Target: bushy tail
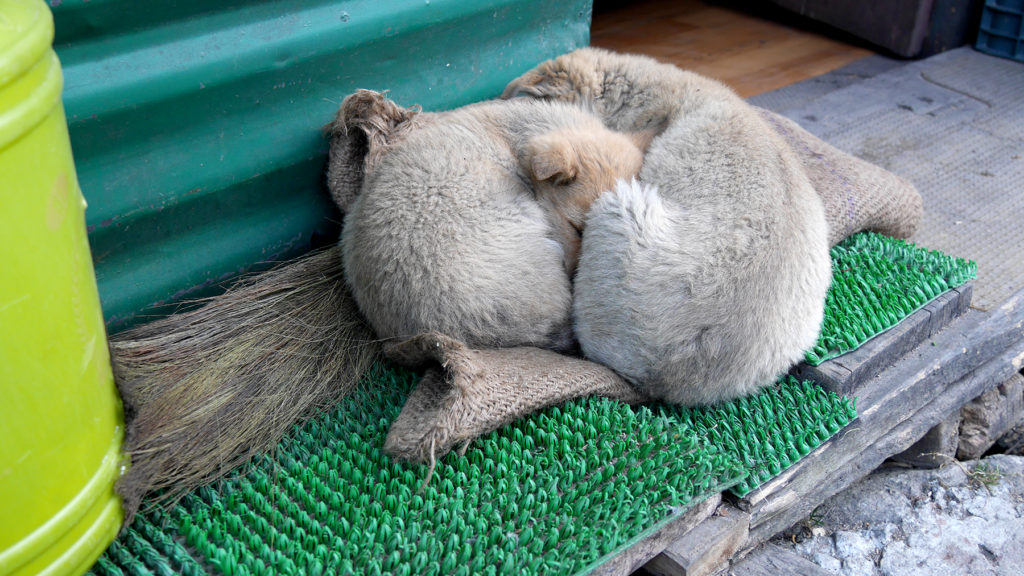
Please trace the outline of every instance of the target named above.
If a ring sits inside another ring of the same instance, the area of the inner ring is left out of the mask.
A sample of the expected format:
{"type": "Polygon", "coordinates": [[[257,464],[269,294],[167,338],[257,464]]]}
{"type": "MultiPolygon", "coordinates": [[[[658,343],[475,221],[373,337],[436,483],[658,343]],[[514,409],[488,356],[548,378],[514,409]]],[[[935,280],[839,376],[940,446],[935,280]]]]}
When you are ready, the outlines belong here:
{"type": "Polygon", "coordinates": [[[124,501],[126,527],[146,494],[160,489],[164,497],[174,497],[215,479],[258,454],[271,449],[293,424],[331,405],[352,390],[378,354],[378,347],[344,285],[340,254],[336,245],[243,280],[225,294],[208,299],[202,307],[167,317],[114,336],[111,342],[112,360],[127,419],[125,450],[132,463],[116,486],[124,501]]]}

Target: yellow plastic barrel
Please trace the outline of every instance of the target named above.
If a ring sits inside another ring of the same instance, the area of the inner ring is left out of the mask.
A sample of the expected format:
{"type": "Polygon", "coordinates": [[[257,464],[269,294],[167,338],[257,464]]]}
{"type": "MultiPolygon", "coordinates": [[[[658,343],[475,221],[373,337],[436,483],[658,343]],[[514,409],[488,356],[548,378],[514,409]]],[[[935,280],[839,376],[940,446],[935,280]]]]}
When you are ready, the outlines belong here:
{"type": "Polygon", "coordinates": [[[123,514],[112,487],[121,466],[122,413],[112,377],[105,334],[84,221],[85,203],[78,186],[61,98],[62,74],[52,46],[54,25],[48,8],[39,0],[0,0],[0,575],[77,574],[87,571],[117,533],[123,514]]]}

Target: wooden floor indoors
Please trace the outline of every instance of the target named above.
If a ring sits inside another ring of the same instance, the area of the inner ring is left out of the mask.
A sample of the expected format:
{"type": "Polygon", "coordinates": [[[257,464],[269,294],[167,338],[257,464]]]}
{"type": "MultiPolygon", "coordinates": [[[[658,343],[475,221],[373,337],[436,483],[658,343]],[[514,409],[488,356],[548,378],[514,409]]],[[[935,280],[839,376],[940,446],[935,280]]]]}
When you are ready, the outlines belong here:
{"type": "Polygon", "coordinates": [[[618,51],[645,54],[725,82],[744,98],[769,91],[825,73],[871,54],[871,50],[828,37],[821,33],[810,31],[805,26],[795,27],[790,22],[800,23],[800,19],[781,9],[765,8],[765,2],[757,2],[759,13],[775,17],[769,18],[701,0],[663,0],[599,1],[595,3],[591,36],[591,45],[618,51]]]}

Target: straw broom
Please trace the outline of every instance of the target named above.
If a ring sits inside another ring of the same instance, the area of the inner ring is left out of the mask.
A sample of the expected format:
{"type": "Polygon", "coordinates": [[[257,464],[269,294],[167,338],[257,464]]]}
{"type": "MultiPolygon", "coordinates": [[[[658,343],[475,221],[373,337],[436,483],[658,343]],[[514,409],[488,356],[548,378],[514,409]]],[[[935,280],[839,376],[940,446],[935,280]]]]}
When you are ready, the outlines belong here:
{"type": "Polygon", "coordinates": [[[378,355],[378,347],[345,288],[338,247],[327,248],[244,280],[224,294],[209,299],[198,309],[173,315],[116,335],[110,343],[114,373],[124,402],[127,422],[125,451],[132,462],[116,486],[124,501],[126,526],[146,494],[159,489],[165,498],[177,496],[211,481],[274,446],[293,424],[333,405],[353,388],[378,355]]]}
{"type": "MultiPolygon", "coordinates": [[[[333,245],[238,282],[224,294],[203,300],[200,308],[172,315],[115,335],[110,342],[112,365],[125,408],[126,424],[125,452],[131,463],[115,487],[123,498],[126,527],[146,495],[156,492],[160,499],[171,499],[210,482],[274,447],[294,424],[332,406],[354,389],[364,372],[379,358],[380,348],[346,288],[339,246],[333,245]]],[[[334,199],[343,209],[361,188],[364,175],[371,171],[376,158],[410,128],[419,109],[402,109],[374,92],[360,91],[344,100],[335,120],[324,129],[332,141],[327,183],[334,199]]]]}

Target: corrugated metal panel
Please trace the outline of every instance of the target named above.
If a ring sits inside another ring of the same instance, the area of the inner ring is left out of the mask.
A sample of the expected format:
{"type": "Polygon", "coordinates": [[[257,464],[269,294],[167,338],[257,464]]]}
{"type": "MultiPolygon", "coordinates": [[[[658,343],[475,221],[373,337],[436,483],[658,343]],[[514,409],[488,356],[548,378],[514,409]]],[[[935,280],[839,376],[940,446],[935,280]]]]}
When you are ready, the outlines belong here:
{"type": "Polygon", "coordinates": [[[89,204],[87,220],[102,302],[110,330],[125,326],[145,308],[201,293],[203,289],[265,260],[291,256],[336,233],[337,218],[321,185],[326,146],[319,129],[332,118],[342,97],[358,88],[385,89],[400,103],[438,110],[496,96],[507,82],[540,61],[588,43],[591,0],[552,2],[534,0],[246,1],[202,2],[195,0],[130,3],[123,0],[50,0],[57,27],[56,47],[65,71],[65,102],[80,183],[89,204]]]}

